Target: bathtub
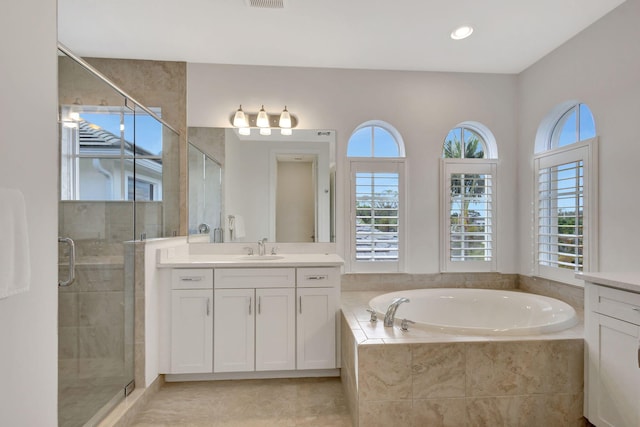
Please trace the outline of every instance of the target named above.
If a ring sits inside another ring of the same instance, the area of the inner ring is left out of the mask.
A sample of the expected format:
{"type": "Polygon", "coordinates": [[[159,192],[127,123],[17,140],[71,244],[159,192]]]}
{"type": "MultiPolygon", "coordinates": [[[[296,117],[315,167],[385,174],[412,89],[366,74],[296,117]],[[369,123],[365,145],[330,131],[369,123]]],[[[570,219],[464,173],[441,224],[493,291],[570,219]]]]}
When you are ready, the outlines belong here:
{"type": "Polygon", "coordinates": [[[399,297],[409,298],[410,302],[401,304],[398,308],[395,316],[396,320],[407,319],[416,323],[411,326],[427,329],[435,329],[445,333],[472,335],[530,335],[556,332],[573,327],[579,320],[573,307],[556,299],[539,295],[514,291],[459,288],[436,288],[393,292],[377,296],[370,300],[369,304],[382,318],[392,300],[399,297]]]}

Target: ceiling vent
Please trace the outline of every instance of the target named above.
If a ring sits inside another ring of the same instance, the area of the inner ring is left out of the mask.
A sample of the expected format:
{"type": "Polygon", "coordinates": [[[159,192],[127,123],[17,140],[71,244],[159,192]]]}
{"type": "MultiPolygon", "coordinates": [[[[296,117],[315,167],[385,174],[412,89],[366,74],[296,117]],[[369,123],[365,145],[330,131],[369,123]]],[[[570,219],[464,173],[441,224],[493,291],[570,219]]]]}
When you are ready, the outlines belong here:
{"type": "Polygon", "coordinates": [[[277,9],[284,8],[284,0],[246,0],[247,6],[255,8],[266,8],[277,9]]]}

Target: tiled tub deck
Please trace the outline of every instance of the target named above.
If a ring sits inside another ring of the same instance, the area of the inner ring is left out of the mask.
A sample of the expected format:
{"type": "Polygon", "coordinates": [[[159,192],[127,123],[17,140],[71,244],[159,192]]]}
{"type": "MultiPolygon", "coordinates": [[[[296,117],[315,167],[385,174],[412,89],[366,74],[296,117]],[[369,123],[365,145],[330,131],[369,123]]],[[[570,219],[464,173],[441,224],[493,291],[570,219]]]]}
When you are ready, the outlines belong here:
{"type": "Polygon", "coordinates": [[[385,292],[342,292],[341,350],[342,354],[342,381],[355,427],[390,426],[547,426],[551,427],[584,426],[583,409],[583,322],[570,329],[552,334],[529,336],[466,336],[445,334],[412,328],[409,332],[384,327],[381,320],[372,324],[366,309],[371,298],[385,292]]]}

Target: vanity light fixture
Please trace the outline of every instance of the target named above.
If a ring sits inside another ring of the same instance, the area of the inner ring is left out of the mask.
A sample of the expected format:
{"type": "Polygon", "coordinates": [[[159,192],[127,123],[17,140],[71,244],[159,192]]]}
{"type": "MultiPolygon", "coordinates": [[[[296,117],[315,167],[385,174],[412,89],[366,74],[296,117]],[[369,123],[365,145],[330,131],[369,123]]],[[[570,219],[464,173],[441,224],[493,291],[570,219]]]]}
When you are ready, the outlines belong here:
{"type": "Polygon", "coordinates": [[[450,35],[453,40],[461,40],[466,38],[470,36],[473,32],[473,28],[470,26],[465,25],[457,28],[453,31],[452,31],[451,35],[450,35]]]}
{"type": "Polygon", "coordinates": [[[264,106],[263,104],[258,114],[256,120],[256,125],[260,128],[269,128],[269,119],[267,114],[265,110],[264,111],[264,106]]]}
{"type": "Polygon", "coordinates": [[[289,112],[285,104],[284,110],[281,112],[279,120],[279,127],[282,128],[291,128],[291,117],[289,112]]]}
{"type": "Polygon", "coordinates": [[[230,121],[233,126],[238,129],[239,135],[247,136],[251,134],[251,128],[260,128],[260,135],[271,135],[271,129],[280,129],[281,135],[287,136],[292,135],[292,129],[296,127],[298,123],[297,118],[289,112],[286,106],[279,114],[271,114],[266,111],[263,104],[257,113],[244,112],[241,104],[238,109],[230,116],[230,121]]]}
{"type": "Polygon", "coordinates": [[[242,109],[242,105],[240,105],[238,110],[235,113],[233,120],[233,126],[235,127],[244,128],[248,128],[248,123],[244,112],[242,109]]]}

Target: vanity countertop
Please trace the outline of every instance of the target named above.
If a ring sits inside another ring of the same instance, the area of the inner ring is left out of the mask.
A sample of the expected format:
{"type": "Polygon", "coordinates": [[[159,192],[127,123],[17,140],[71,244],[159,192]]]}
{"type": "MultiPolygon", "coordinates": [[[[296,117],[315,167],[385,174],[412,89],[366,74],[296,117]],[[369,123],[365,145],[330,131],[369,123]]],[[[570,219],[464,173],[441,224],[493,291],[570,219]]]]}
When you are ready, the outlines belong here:
{"type": "Polygon", "coordinates": [[[610,273],[603,272],[599,273],[585,273],[576,275],[576,277],[588,282],[638,293],[640,293],[640,272],[622,272],[610,273]]]}
{"type": "Polygon", "coordinates": [[[325,254],[319,253],[302,253],[296,254],[284,253],[276,255],[266,255],[266,256],[234,254],[189,254],[172,256],[166,251],[160,250],[158,254],[158,261],[157,266],[160,268],[229,268],[252,267],[317,267],[321,266],[334,267],[338,267],[343,265],[344,261],[339,255],[330,253],[325,254]]]}

